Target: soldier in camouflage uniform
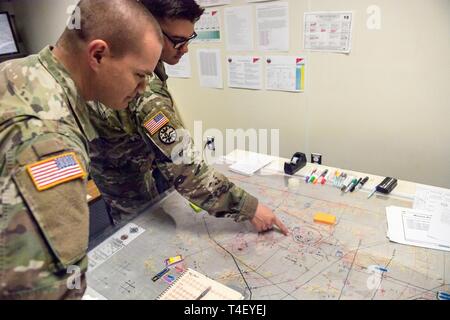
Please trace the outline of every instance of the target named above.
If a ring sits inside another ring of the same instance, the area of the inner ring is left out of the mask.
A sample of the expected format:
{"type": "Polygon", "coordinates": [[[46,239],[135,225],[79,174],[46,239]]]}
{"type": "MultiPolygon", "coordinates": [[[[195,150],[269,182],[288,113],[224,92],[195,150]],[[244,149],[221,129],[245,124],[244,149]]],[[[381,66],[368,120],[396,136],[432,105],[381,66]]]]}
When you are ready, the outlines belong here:
{"type": "Polygon", "coordinates": [[[86,287],[85,274],[87,268],[88,226],[89,221],[86,186],[87,170],[89,166],[88,141],[94,139],[96,134],[89,121],[85,100],[99,99],[118,109],[127,107],[130,94],[134,96],[144,88],[145,82],[135,74],[137,69],[153,70],[159,59],[162,47],[162,37],[159,26],[146,9],[133,0],[82,0],[79,5],[82,13],[81,31],[73,31],[66,29],[55,48],[47,47],[38,54],[23,59],[10,61],[0,65],[0,255],[0,299],[81,299],[86,287]],[[108,70],[120,70],[117,76],[105,83],[103,76],[108,70]],[[115,34],[125,31],[136,34],[126,43],[115,34]],[[123,44],[127,49],[123,50],[116,47],[123,44]],[[91,15],[82,15],[88,11],[91,15]],[[111,94],[106,93],[109,87],[111,94]]]}
{"type": "Polygon", "coordinates": [[[173,185],[178,192],[196,206],[219,218],[225,217],[232,218],[238,222],[250,220],[258,231],[265,231],[276,225],[287,235],[288,230],[270,209],[258,203],[257,199],[232,183],[224,176],[210,167],[199,157],[195,156],[191,139],[177,113],[166,83],[167,77],[163,63],[176,64],[188,50],[188,43],[195,37],[194,25],[204,11],[193,0],[143,0],[142,2],[152,13],[160,23],[165,39],[162,56],[153,76],[148,78],[144,95],[132,102],[127,110],[114,111],[99,103],[90,104],[91,120],[99,134],[99,138],[91,142],[91,174],[106,201],[110,206],[114,220],[120,220],[123,215],[138,212],[155,200],[160,193],[173,185]]]}

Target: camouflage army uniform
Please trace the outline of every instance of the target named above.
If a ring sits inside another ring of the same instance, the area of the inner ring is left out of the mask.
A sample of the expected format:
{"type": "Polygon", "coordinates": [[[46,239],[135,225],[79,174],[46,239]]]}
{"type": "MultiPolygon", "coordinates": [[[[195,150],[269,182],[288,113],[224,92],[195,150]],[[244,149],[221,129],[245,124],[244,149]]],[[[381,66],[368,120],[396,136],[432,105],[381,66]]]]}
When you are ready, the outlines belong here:
{"type": "Polygon", "coordinates": [[[86,196],[86,176],[63,182],[59,177],[60,183],[42,192],[38,190],[25,167],[54,157],[61,160],[62,155],[72,152],[80,167],[86,170],[89,164],[86,137],[93,138],[95,133],[86,118],[87,112],[85,103],[78,94],[74,83],[65,69],[55,58],[48,46],[37,55],[0,64],[0,187],[1,191],[0,206],[0,299],[78,299],[83,295],[86,285],[84,274],[87,268],[88,226],[89,220],[86,196]],[[78,280],[70,278],[77,273],[81,275],[78,280]]]}
{"type": "Polygon", "coordinates": [[[90,142],[91,174],[106,201],[110,205],[115,219],[120,219],[122,213],[133,213],[139,211],[157,197],[162,188],[156,188],[164,179],[168,187],[174,186],[178,192],[192,203],[217,217],[229,217],[239,222],[253,218],[258,204],[257,199],[236,186],[224,176],[210,167],[201,159],[195,156],[191,138],[183,126],[175,110],[173,101],[166,84],[167,76],[162,62],[159,62],[153,77],[149,78],[145,94],[132,103],[127,110],[113,111],[98,103],[90,104],[91,120],[100,138],[90,142]],[[154,132],[147,128],[152,128],[152,121],[158,116],[168,123],[154,132]],[[179,156],[185,156],[185,161],[180,164],[178,160],[179,156]],[[154,172],[160,172],[155,179],[154,172]]]}

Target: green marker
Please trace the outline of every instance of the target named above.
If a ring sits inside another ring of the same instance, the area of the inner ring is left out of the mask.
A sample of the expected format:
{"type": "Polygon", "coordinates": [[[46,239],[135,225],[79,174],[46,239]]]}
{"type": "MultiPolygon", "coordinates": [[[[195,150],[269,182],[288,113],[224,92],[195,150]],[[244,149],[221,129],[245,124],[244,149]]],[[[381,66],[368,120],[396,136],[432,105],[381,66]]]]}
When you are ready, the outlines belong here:
{"type": "Polygon", "coordinates": [[[349,184],[345,190],[345,193],[348,193],[353,187],[357,187],[356,186],[359,182],[357,178],[356,178],[352,180],[350,184],[349,184]]]}
{"type": "Polygon", "coordinates": [[[203,209],[190,202],[189,204],[192,209],[195,211],[193,212],[199,213],[203,211],[203,209]]]}

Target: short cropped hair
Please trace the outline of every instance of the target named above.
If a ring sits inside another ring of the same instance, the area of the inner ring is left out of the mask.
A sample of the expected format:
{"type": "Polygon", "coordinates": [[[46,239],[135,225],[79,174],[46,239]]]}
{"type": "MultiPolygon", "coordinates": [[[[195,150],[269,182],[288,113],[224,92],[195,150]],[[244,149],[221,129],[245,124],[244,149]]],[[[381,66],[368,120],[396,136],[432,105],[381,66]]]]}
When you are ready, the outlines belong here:
{"type": "Polygon", "coordinates": [[[168,19],[173,19],[188,20],[194,23],[198,21],[204,12],[204,8],[202,8],[197,4],[195,0],[140,0],[143,5],[159,20],[168,19]]]}
{"type": "Polygon", "coordinates": [[[148,10],[137,0],[81,0],[77,5],[81,14],[80,28],[71,28],[67,27],[58,42],[63,46],[67,46],[73,49],[78,48],[80,43],[87,43],[97,39],[105,41],[109,46],[112,54],[118,57],[122,57],[127,53],[137,51],[140,45],[143,35],[149,30],[153,30],[159,42],[163,43],[162,33],[158,22],[148,10]]]}

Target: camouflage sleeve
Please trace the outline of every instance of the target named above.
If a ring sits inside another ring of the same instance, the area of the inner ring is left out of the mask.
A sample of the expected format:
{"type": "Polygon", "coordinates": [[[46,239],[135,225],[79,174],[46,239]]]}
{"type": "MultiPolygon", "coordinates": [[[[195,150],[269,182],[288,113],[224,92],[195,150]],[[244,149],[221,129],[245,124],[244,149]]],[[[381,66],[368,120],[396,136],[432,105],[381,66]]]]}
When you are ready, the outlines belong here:
{"type": "Polygon", "coordinates": [[[167,159],[160,167],[172,182],[179,193],[191,202],[216,217],[229,217],[238,222],[252,219],[255,214],[258,203],[257,199],[232,183],[222,174],[210,167],[200,158],[196,155],[191,137],[175,113],[171,97],[153,93],[151,96],[143,97],[137,104],[137,120],[141,125],[141,134],[148,140],[152,147],[156,149],[167,159]]]}
{"type": "Polygon", "coordinates": [[[85,154],[78,143],[66,136],[43,130],[38,120],[33,120],[11,126],[0,133],[0,147],[2,155],[0,159],[0,187],[1,191],[0,206],[0,299],[81,299],[86,287],[85,273],[87,269],[88,225],[89,220],[86,196],[86,186],[85,175],[81,176],[76,174],[67,155],[71,154],[79,166],[77,170],[84,171],[88,165],[85,154]],[[61,166],[62,170],[54,174],[61,166]]]}
{"type": "Polygon", "coordinates": [[[151,170],[153,155],[140,135],[132,118],[132,113],[128,110],[115,111],[99,103],[88,104],[91,122],[99,134],[99,138],[89,141],[90,175],[94,180],[102,195],[103,200],[107,203],[110,214],[114,221],[118,222],[124,217],[140,212],[150,204],[158,197],[159,193],[155,185],[151,170]]]}

